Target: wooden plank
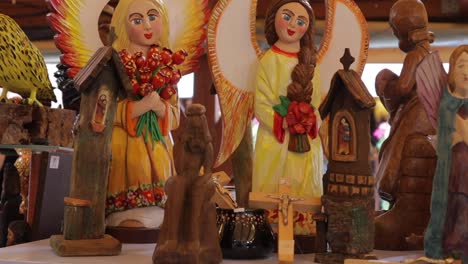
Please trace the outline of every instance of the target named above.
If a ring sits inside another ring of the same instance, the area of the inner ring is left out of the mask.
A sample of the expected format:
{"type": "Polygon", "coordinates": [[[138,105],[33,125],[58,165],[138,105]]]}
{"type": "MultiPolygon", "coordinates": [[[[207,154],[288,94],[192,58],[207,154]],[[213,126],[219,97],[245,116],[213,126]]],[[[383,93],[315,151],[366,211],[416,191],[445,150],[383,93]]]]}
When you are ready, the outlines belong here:
{"type": "MultiPolygon", "coordinates": [[[[424,1],[429,17],[430,21],[448,22],[463,21],[467,21],[468,17],[463,16],[465,15],[468,9],[468,0],[458,0],[458,10],[454,10],[451,12],[444,11],[442,0],[424,1]]],[[[377,1],[373,0],[358,0],[360,1],[355,1],[368,21],[388,21],[389,13],[391,6],[394,4],[395,0],[381,0],[377,1]]],[[[309,0],[313,8],[316,18],[321,20],[325,18],[325,0],[309,0]]],[[[264,18],[271,1],[272,0],[258,0],[257,7],[257,17],[264,18]]]]}

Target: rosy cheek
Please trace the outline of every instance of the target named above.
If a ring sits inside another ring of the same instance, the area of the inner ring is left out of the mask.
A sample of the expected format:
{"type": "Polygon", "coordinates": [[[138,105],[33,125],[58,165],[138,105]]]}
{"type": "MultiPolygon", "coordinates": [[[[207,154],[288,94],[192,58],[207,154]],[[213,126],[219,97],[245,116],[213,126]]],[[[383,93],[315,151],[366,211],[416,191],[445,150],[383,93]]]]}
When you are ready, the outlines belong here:
{"type": "Polygon", "coordinates": [[[157,22],[153,22],[152,25],[153,32],[158,33],[156,32],[161,32],[162,30],[162,23],[159,21],[155,21],[157,22]]]}
{"type": "Polygon", "coordinates": [[[307,27],[299,27],[297,31],[301,36],[305,34],[307,30],[307,27]]]}
{"type": "Polygon", "coordinates": [[[141,34],[139,29],[138,28],[134,26],[130,26],[128,29],[129,38],[130,40],[135,39],[141,34]]]}
{"type": "Polygon", "coordinates": [[[276,25],[277,29],[281,29],[284,30],[288,28],[289,24],[288,22],[282,19],[278,19],[276,25]]]}

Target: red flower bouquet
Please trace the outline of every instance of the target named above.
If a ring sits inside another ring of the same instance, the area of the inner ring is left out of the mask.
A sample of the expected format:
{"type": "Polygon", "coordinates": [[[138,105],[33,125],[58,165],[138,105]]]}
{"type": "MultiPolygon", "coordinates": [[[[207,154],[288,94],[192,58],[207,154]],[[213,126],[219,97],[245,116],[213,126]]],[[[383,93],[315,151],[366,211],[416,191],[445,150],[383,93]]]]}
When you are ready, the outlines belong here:
{"type": "MultiPolygon", "coordinates": [[[[132,93],[137,101],[145,96],[153,92],[157,92],[161,98],[166,100],[176,93],[176,85],[179,81],[181,77],[181,72],[174,67],[183,63],[187,54],[184,50],[180,50],[174,53],[168,48],[161,48],[156,45],[151,45],[146,58],[141,51],[132,55],[125,49],[119,52],[120,57],[125,67],[126,72],[130,79],[132,87],[132,93]]],[[[146,143],[148,139],[149,134],[153,141],[162,141],[163,137],[157,121],[159,119],[154,111],[148,111],[139,117],[136,127],[136,132],[137,136],[143,135],[146,143]]]]}
{"type": "Polygon", "coordinates": [[[313,139],[316,138],[318,133],[316,116],[313,107],[309,104],[305,102],[290,101],[286,96],[280,96],[281,104],[275,105],[273,108],[275,112],[274,123],[274,134],[281,143],[284,139],[284,130],[282,126],[285,117],[290,135],[290,139],[288,147],[289,150],[300,153],[308,152],[311,149],[308,141],[307,135],[313,139]]]}

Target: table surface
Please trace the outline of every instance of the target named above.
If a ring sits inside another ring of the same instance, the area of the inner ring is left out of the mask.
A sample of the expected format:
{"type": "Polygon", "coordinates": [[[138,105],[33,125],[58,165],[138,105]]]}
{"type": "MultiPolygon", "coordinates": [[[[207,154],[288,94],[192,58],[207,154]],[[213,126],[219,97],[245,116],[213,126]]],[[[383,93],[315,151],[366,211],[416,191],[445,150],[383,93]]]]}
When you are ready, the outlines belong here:
{"type": "Polygon", "coordinates": [[[0,149],[28,149],[35,152],[74,152],[74,149],[72,148],[58,146],[40,145],[35,145],[33,144],[29,145],[9,144],[0,144],[0,149]]]}
{"type": "MultiPolygon", "coordinates": [[[[107,257],[60,257],[54,254],[49,244],[49,240],[45,239],[29,243],[3,248],[0,249],[0,263],[5,264],[30,263],[56,263],[79,264],[85,263],[102,264],[119,264],[119,263],[152,264],[151,258],[156,244],[123,244],[121,254],[117,256],[107,257]]],[[[392,251],[376,251],[372,252],[378,257],[379,261],[384,261],[399,262],[409,258],[417,258],[423,255],[423,251],[408,251],[404,252],[392,251]]],[[[254,260],[223,260],[223,263],[231,264],[240,263],[277,263],[276,254],[271,257],[266,259],[254,260]]],[[[295,263],[312,263],[314,258],[313,254],[295,255],[295,263]]]]}

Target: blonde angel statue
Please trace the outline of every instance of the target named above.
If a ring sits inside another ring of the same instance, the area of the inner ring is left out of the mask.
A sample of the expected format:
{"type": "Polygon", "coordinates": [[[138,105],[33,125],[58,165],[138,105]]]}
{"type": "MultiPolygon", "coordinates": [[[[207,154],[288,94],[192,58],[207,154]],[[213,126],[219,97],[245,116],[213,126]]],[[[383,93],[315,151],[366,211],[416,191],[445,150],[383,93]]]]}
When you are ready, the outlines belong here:
{"type": "MultiPolygon", "coordinates": [[[[172,151],[173,144],[170,131],[176,129],[179,124],[179,111],[177,87],[173,86],[168,94],[153,92],[145,94],[140,100],[135,100],[131,97],[121,99],[118,103],[112,134],[112,158],[107,190],[106,215],[106,226],[113,226],[145,228],[157,228],[162,221],[162,207],[165,201],[164,182],[175,173],[172,151]],[[137,122],[139,117],[151,111],[156,114],[158,126],[162,135],[159,141],[147,140],[137,132],[137,122]]],[[[203,52],[202,44],[206,35],[204,27],[207,20],[207,1],[199,0],[183,0],[162,2],[162,0],[119,0],[114,12],[111,23],[117,38],[112,45],[117,52],[124,50],[131,55],[139,53],[148,58],[152,49],[168,48],[174,50],[185,49],[188,54],[183,63],[177,67],[184,74],[193,71],[197,65],[197,59],[203,52]]],[[[85,65],[93,53],[101,46],[97,22],[100,12],[108,2],[107,0],[88,0],[82,1],[67,0],[63,1],[50,1],[56,12],[49,16],[53,26],[59,33],[56,39],[57,46],[64,52],[61,62],[69,66],[68,74],[72,77],[81,68],[85,65]]]]}
{"type": "MultiPolygon", "coordinates": [[[[363,16],[356,4],[350,0],[325,1],[327,8],[326,26],[321,46],[317,49],[314,42],[316,22],[312,6],[306,0],[276,0],[271,3],[265,19],[265,36],[270,49],[263,53],[259,48],[256,39],[255,17],[256,1],[238,1],[220,0],[214,10],[209,26],[208,44],[209,58],[223,114],[223,135],[221,147],[215,166],[224,162],[237,148],[252,117],[255,116],[259,123],[253,163],[252,192],[278,193],[280,182],[290,185],[291,195],[295,197],[320,197],[323,193],[322,181],[323,169],[323,150],[320,139],[317,134],[321,121],[317,110],[322,99],[327,93],[332,75],[341,68],[339,60],[345,48],[349,48],[359,63],[354,65],[357,72],[361,72],[365,63],[368,40],[367,25],[363,16]],[[307,117],[297,119],[289,109],[300,109],[307,117]],[[344,24],[352,35],[338,33],[344,24]],[[303,124],[299,119],[308,121],[303,124]]],[[[311,227],[300,224],[295,226],[295,234],[308,234],[312,233],[311,227]]],[[[299,220],[309,216],[298,215],[299,220]]]]}

